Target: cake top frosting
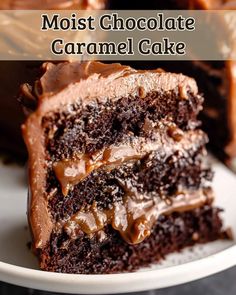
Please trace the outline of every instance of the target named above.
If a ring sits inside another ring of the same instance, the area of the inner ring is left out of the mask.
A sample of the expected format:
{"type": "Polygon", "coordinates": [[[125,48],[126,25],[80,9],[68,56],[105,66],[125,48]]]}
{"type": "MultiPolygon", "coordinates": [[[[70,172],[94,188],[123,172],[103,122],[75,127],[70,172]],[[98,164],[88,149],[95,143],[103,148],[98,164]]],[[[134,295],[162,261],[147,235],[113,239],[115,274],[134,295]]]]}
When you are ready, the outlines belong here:
{"type": "Polygon", "coordinates": [[[33,99],[38,102],[38,107],[41,105],[44,111],[49,110],[52,106],[55,111],[56,105],[61,106],[73,103],[80,98],[83,104],[87,104],[92,101],[104,101],[108,99],[116,100],[127,95],[136,96],[143,96],[154,89],[157,91],[172,91],[177,89],[179,93],[180,98],[184,99],[188,99],[188,91],[196,96],[198,89],[195,80],[181,74],[167,73],[160,69],[151,70],[147,71],[143,70],[136,70],[128,66],[122,65],[118,63],[106,64],[96,61],[89,61],[83,62],[78,61],[74,62],[66,62],[54,64],[52,63],[44,63],[42,67],[44,73],[39,80],[37,80],[32,88],[25,84],[22,88],[24,96],[33,99]]]}

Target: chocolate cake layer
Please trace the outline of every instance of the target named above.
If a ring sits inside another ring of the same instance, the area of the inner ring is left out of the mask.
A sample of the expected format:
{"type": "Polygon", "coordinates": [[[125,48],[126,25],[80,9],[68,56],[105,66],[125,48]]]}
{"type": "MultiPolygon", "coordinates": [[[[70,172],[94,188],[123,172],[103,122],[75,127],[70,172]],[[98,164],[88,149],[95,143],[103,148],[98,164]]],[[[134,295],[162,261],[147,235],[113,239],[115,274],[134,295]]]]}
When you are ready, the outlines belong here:
{"type": "Polygon", "coordinates": [[[205,243],[223,237],[220,233],[222,224],[219,214],[219,210],[206,205],[194,210],[179,213],[175,212],[167,216],[161,215],[152,230],[151,235],[140,244],[132,245],[125,242],[120,236],[118,232],[113,230],[111,226],[107,226],[103,232],[93,236],[89,237],[81,231],[79,235],[76,239],[70,239],[66,232],[60,233],[53,233],[51,237],[51,243],[45,249],[39,250],[40,262],[41,269],[51,271],[69,273],[99,274],[104,273],[114,273],[128,271],[133,271],[143,266],[147,266],[151,263],[155,263],[163,259],[167,254],[175,251],[179,251],[184,247],[193,245],[196,243],[205,243]]]}
{"type": "MultiPolygon", "coordinates": [[[[176,133],[183,132],[176,127],[184,129],[194,129],[198,124],[197,115],[201,109],[202,97],[194,94],[194,89],[188,89],[188,85],[180,86],[165,90],[160,88],[158,92],[152,91],[141,86],[145,82],[143,78],[145,75],[140,72],[140,87],[130,90],[134,92],[127,96],[120,94],[117,99],[108,99],[104,102],[95,99],[87,105],[78,100],[78,104],[60,114],[56,113],[44,117],[43,122],[46,131],[47,143],[47,148],[50,154],[53,159],[68,158],[75,152],[92,153],[99,149],[122,140],[122,136],[127,133],[138,136],[151,131],[153,122],[159,120],[168,116],[177,126],[169,126],[169,129],[173,128],[173,137],[176,128],[176,133]],[[142,99],[138,98],[141,94],[142,99]]],[[[78,65],[62,64],[56,68],[56,74],[53,68],[49,71],[51,76],[53,72],[53,79],[61,81],[61,76],[66,72],[71,72],[75,77],[68,77],[68,81],[76,79],[76,75],[81,75],[76,70],[72,68],[78,65]]],[[[60,85],[55,84],[56,90],[51,84],[52,89],[47,90],[47,86],[42,79],[42,88],[34,91],[60,91],[60,85]]],[[[157,71],[156,75],[164,78],[164,83],[168,83],[168,74],[162,74],[157,71]]],[[[123,68],[120,78],[125,79],[128,69],[123,68]]],[[[155,77],[154,72],[149,75],[150,81],[155,85],[155,77]]],[[[110,83],[115,82],[117,78],[115,74],[111,74],[110,83]]],[[[106,65],[101,71],[105,78],[110,72],[106,73],[106,65]]],[[[47,77],[47,71],[43,79],[50,81],[50,77],[47,77]]]]}
{"type": "MultiPolygon", "coordinates": [[[[198,208],[211,205],[214,197],[210,185],[212,173],[205,159],[207,136],[198,128],[197,116],[202,107],[203,100],[194,81],[186,76],[167,73],[161,70],[137,71],[129,67],[118,64],[104,64],[97,62],[66,62],[57,65],[45,64],[43,76],[32,86],[26,85],[22,86],[22,100],[31,105],[31,113],[22,128],[24,137],[29,153],[30,183],[29,219],[33,237],[33,246],[42,262],[41,268],[60,272],[62,257],[57,257],[54,252],[50,259],[45,256],[52,247],[56,247],[54,238],[63,241],[63,253],[67,253],[67,265],[63,262],[65,272],[87,272],[81,268],[80,254],[74,247],[74,240],[78,246],[86,240],[88,251],[95,244],[97,249],[101,249],[108,232],[112,239],[118,234],[123,245],[135,245],[144,243],[152,234],[161,216],[170,216],[187,212],[191,213],[198,208]],[[97,236],[102,237],[103,242],[97,240],[97,236]],[[74,264],[70,263],[70,254],[74,264]]],[[[217,238],[221,233],[221,225],[218,229],[217,238]]],[[[139,267],[144,264],[140,256],[139,267]]],[[[84,257],[92,255],[89,251],[84,257]]],[[[121,245],[125,252],[127,248],[121,245]]],[[[96,265],[95,261],[90,262],[96,265]]]]}
{"type": "Polygon", "coordinates": [[[97,101],[84,107],[74,106],[72,110],[66,111],[62,114],[54,114],[44,118],[43,122],[48,138],[47,147],[51,156],[57,159],[70,157],[73,153],[77,152],[92,153],[99,149],[122,140],[123,134],[129,133],[136,136],[151,132],[154,127],[154,122],[170,116],[170,120],[175,124],[169,125],[169,132],[176,133],[180,133],[180,138],[182,132],[180,129],[185,130],[192,129],[200,124],[196,119],[198,113],[201,109],[201,105],[203,100],[201,96],[197,96],[190,93],[186,93],[186,98],[180,99],[181,92],[174,90],[166,92],[162,91],[156,92],[142,93],[143,96],[141,100],[137,95],[119,98],[117,101],[107,100],[105,103],[97,101]]]}

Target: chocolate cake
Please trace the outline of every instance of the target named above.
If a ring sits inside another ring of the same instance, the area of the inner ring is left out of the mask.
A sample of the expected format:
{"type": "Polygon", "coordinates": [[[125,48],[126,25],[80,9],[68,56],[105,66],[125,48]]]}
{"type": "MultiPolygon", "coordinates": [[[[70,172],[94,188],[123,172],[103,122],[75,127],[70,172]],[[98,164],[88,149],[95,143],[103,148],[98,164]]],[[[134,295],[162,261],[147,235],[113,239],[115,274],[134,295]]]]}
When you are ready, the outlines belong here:
{"type": "Polygon", "coordinates": [[[47,63],[43,65],[44,75],[32,85],[22,85],[22,100],[31,101],[31,113],[22,127],[24,139],[29,153],[29,207],[28,214],[33,240],[32,246],[39,259],[41,269],[55,272],[92,274],[131,271],[158,261],[169,253],[197,243],[203,243],[223,237],[220,210],[213,206],[214,193],[211,188],[212,172],[207,162],[205,145],[208,140],[206,135],[199,127],[198,114],[202,107],[203,99],[194,80],[181,74],[172,74],[160,70],[140,71],[118,64],[103,64],[99,62],[67,62],[56,64],[47,63]]]}

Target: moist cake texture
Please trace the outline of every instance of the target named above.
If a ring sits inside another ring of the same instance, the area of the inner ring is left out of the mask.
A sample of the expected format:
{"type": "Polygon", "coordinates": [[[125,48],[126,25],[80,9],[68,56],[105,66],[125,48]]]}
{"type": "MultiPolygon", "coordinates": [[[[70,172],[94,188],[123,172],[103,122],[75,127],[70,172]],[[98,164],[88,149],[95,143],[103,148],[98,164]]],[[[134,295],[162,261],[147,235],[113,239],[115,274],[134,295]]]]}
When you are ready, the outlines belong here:
{"type": "Polygon", "coordinates": [[[167,73],[159,69],[150,71],[137,71],[129,67],[118,64],[104,64],[97,62],[64,62],[56,65],[49,63],[44,64],[42,77],[31,86],[27,84],[22,86],[22,100],[31,101],[31,113],[22,127],[24,137],[29,153],[29,175],[30,179],[28,215],[32,233],[33,247],[43,270],[71,273],[109,273],[135,270],[140,267],[160,260],[167,254],[198,242],[208,242],[224,236],[219,210],[213,206],[214,194],[211,188],[212,172],[207,162],[205,145],[208,141],[207,135],[199,128],[198,115],[202,108],[203,99],[194,80],[183,75],[167,73]]]}

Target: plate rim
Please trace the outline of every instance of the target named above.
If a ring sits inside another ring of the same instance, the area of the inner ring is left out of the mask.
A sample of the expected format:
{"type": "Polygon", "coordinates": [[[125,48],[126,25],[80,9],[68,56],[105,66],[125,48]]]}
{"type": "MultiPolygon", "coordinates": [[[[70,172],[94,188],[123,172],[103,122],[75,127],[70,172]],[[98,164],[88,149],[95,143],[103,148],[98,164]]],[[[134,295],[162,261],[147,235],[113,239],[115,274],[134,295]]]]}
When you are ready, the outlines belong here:
{"type": "Polygon", "coordinates": [[[145,291],[153,289],[159,289],[174,286],[203,278],[207,276],[212,275],[236,265],[236,245],[233,245],[228,248],[216,253],[200,259],[175,266],[171,266],[161,269],[153,269],[141,271],[116,274],[94,275],[74,274],[56,273],[37,270],[6,263],[0,261],[0,280],[9,283],[29,288],[38,289],[51,292],[59,292],[71,294],[109,294],[145,291]]]}
{"type": "MultiPolygon", "coordinates": [[[[0,280],[12,284],[35,289],[54,292],[60,292],[78,294],[107,294],[135,292],[140,291],[144,291],[169,287],[199,279],[219,272],[236,265],[236,245],[234,240],[234,244],[229,244],[225,248],[210,255],[200,258],[196,260],[173,266],[168,266],[158,269],[147,268],[143,271],[128,273],[105,275],[61,274],[42,271],[28,267],[18,266],[13,263],[3,262],[0,259],[0,280]]],[[[215,165],[223,167],[221,163],[216,160],[215,165]]],[[[213,166],[215,171],[217,166],[213,166]]],[[[227,168],[227,173],[231,172],[227,168]]],[[[232,180],[235,184],[235,178],[232,180]]],[[[235,174],[231,174],[234,178],[235,174]]]]}

